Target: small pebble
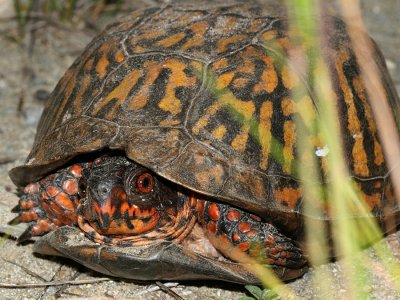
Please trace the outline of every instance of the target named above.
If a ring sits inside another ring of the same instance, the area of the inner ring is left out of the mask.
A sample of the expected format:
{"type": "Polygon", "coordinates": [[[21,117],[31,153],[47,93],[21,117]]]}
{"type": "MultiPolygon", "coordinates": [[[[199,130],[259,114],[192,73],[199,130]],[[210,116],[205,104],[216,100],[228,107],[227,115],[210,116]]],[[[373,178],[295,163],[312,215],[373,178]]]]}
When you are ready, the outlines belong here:
{"type": "Polygon", "coordinates": [[[39,102],[42,103],[46,102],[49,97],[50,93],[46,90],[42,89],[38,89],[35,93],[34,95],[34,99],[39,102]]]}

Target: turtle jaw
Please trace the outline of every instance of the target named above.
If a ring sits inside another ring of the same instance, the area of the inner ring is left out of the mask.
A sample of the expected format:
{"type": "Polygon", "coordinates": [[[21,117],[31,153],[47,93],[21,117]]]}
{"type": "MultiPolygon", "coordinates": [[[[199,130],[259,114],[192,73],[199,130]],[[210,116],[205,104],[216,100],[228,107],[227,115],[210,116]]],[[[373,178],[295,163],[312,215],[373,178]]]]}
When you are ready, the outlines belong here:
{"type": "Polygon", "coordinates": [[[129,203],[127,195],[123,187],[117,186],[112,188],[109,196],[104,201],[99,201],[96,199],[87,199],[87,204],[83,210],[83,215],[90,225],[97,232],[103,235],[117,236],[136,235],[144,233],[153,230],[159,226],[161,214],[155,207],[148,207],[142,208],[135,204],[129,203]]]}

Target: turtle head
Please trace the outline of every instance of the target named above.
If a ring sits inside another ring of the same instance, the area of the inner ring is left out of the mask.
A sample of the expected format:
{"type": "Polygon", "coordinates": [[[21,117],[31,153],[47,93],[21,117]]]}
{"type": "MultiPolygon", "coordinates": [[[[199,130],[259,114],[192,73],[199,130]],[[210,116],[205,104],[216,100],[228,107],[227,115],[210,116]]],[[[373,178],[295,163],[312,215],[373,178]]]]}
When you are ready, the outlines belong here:
{"type": "Polygon", "coordinates": [[[142,243],[161,238],[165,239],[172,234],[172,228],[181,222],[183,216],[181,210],[185,210],[186,196],[178,192],[172,185],[167,183],[149,170],[133,162],[122,156],[101,156],[94,161],[90,168],[85,170],[80,181],[80,187],[82,203],[78,222],[81,228],[93,238],[104,242],[119,243],[123,241],[137,241],[142,243]]]}

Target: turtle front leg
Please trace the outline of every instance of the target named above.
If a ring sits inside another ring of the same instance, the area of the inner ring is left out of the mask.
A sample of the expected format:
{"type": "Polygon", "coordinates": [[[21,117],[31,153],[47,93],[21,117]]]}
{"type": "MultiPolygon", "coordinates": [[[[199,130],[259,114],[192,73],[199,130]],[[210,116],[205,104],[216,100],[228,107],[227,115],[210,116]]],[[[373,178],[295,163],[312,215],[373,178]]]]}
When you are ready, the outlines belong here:
{"type": "Polygon", "coordinates": [[[271,224],[263,222],[259,217],[249,213],[224,204],[206,201],[200,201],[198,207],[199,219],[215,248],[222,252],[226,256],[234,260],[237,260],[231,249],[236,249],[245,254],[252,259],[259,263],[264,264],[292,269],[302,268],[307,262],[300,248],[296,246],[293,241],[279,232],[278,229],[271,224]]]}
{"type": "Polygon", "coordinates": [[[89,163],[79,163],[60,170],[55,173],[50,175],[35,183],[31,183],[24,187],[18,204],[12,211],[20,214],[14,221],[29,223],[29,227],[17,238],[19,243],[29,239],[33,236],[41,236],[63,225],[75,225],[77,220],[76,209],[79,203],[79,181],[83,170],[89,166],[89,163]]]}

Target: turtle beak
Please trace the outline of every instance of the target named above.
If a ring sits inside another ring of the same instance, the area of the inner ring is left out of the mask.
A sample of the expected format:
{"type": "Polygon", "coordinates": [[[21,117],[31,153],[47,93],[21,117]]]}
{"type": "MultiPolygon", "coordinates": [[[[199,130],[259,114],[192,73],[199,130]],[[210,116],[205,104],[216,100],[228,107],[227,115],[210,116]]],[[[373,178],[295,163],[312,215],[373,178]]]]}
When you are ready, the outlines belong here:
{"type": "Polygon", "coordinates": [[[128,196],[123,187],[119,186],[114,186],[110,191],[108,196],[100,200],[94,199],[87,207],[85,218],[98,233],[105,235],[133,235],[142,233],[150,230],[158,224],[159,216],[155,208],[141,209],[137,206],[129,202],[128,196]]]}
{"type": "Polygon", "coordinates": [[[113,220],[121,218],[118,213],[120,209],[119,209],[122,203],[126,202],[127,196],[123,188],[124,187],[116,186],[111,189],[111,190],[107,196],[101,199],[97,199],[96,197],[88,197],[88,200],[84,214],[86,220],[88,220],[90,224],[100,232],[107,233],[113,220]]]}

